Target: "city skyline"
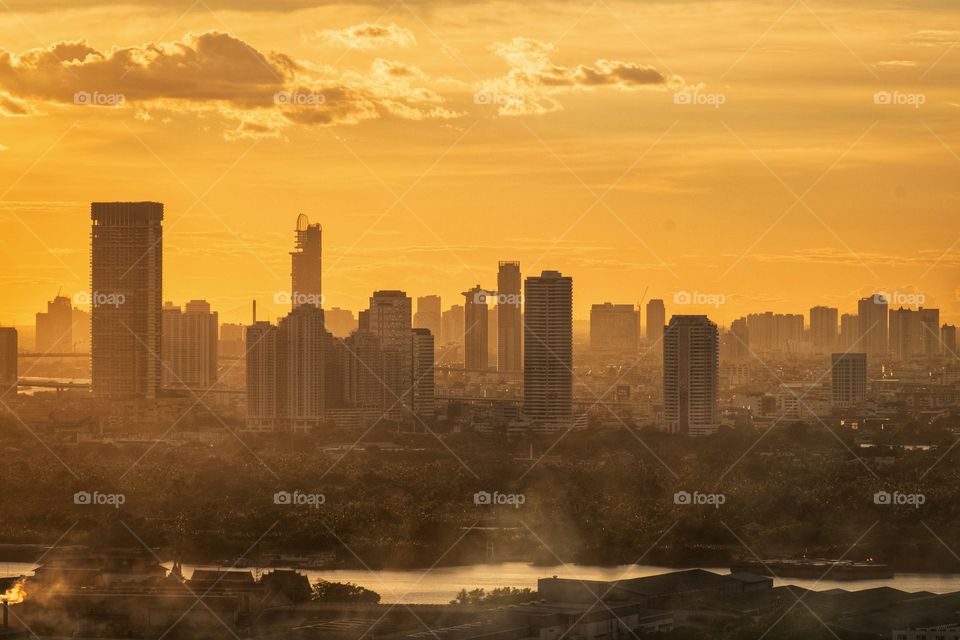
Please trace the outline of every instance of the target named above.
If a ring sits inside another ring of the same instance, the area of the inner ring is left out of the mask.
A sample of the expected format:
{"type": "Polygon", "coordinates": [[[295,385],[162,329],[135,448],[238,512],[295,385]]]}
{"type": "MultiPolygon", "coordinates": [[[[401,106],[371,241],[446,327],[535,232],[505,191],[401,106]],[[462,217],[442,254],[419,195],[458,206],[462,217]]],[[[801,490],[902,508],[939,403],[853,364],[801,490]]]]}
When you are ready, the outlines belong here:
{"type": "Polygon", "coordinates": [[[644,303],[643,292],[669,300],[676,291],[722,294],[727,301],[710,315],[722,325],[753,310],[787,312],[823,305],[851,311],[848,301],[878,290],[920,293],[954,325],[960,314],[955,179],[959,167],[953,35],[942,29],[944,7],[934,2],[904,2],[860,14],[847,5],[776,7],[745,0],[719,16],[698,5],[612,3],[583,8],[548,2],[539,11],[512,6],[506,25],[489,2],[458,8],[278,5],[252,1],[239,8],[190,9],[190,3],[158,3],[151,22],[124,19],[134,9],[86,3],[14,3],[0,21],[5,30],[0,167],[9,177],[0,210],[0,234],[18,249],[0,258],[3,324],[26,325],[60,287],[71,293],[85,288],[84,203],[103,199],[164,201],[168,212],[167,299],[207,299],[226,321],[246,321],[248,300],[261,297],[262,312],[277,317],[285,306],[266,299],[285,286],[289,231],[263,212],[301,211],[325,226],[325,292],[330,306],[359,309],[371,290],[384,287],[450,299],[471,284],[494,287],[498,259],[517,259],[532,272],[552,267],[576,278],[581,289],[573,315],[585,320],[592,302],[644,303]],[[152,76],[130,64],[152,44],[159,51],[199,52],[191,77],[170,77],[162,55],[152,76]],[[275,104],[273,94],[300,87],[325,97],[321,106],[275,104]],[[91,57],[70,74],[57,59],[81,53],[61,44],[85,38],[91,57]],[[240,75],[213,81],[228,61],[238,62],[240,75]],[[103,105],[93,99],[121,95],[124,101],[103,105]],[[44,65],[50,75],[26,73],[30,65],[44,65]],[[696,26],[709,25],[710,37],[695,36],[696,26]]]}

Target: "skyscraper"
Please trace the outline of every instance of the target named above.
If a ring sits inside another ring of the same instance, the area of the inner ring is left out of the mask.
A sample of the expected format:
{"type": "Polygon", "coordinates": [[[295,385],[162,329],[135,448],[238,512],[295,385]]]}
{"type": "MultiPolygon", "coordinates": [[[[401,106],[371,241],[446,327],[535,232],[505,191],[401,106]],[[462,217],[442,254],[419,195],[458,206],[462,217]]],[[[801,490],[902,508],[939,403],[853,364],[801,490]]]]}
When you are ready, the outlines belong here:
{"type": "Polygon", "coordinates": [[[358,329],[345,340],[344,371],[344,397],[346,406],[351,408],[383,411],[386,390],[383,384],[383,362],[379,339],[369,330],[358,329]]]}
{"type": "Polygon", "coordinates": [[[861,353],[833,353],[832,358],[832,390],[833,406],[840,408],[856,406],[863,402],[866,398],[867,380],[867,354],[861,353]]]}
{"type": "Polygon", "coordinates": [[[889,309],[889,349],[893,357],[898,360],[906,360],[922,354],[922,326],[919,313],[917,311],[901,307],[900,309],[889,309]]]}
{"type": "Polygon", "coordinates": [[[746,318],[741,317],[733,321],[726,336],[726,347],[725,357],[731,362],[741,362],[748,361],[751,355],[750,350],[750,337],[746,318]]]}
{"type": "Polygon", "coordinates": [[[944,324],[941,329],[941,346],[943,355],[955,358],[957,357],[957,333],[956,326],[944,324]]]}
{"type": "Polygon", "coordinates": [[[488,366],[488,331],[489,321],[487,300],[490,294],[481,288],[479,284],[472,289],[463,292],[465,313],[464,318],[464,368],[470,370],[486,370],[488,366]]]}
{"type": "Polygon", "coordinates": [[[802,314],[784,314],[768,312],[748,314],[747,319],[748,328],[751,341],[751,349],[762,352],[773,351],[779,351],[786,352],[793,351],[803,338],[804,320],[802,314]]]}
{"type": "Polygon", "coordinates": [[[154,202],[96,202],[91,205],[92,228],[91,233],[92,384],[93,391],[97,396],[155,398],[161,381],[162,235],[163,204],[154,202]]]}
{"type": "Polygon", "coordinates": [[[592,304],[590,319],[590,345],[593,350],[610,353],[627,354],[636,354],[638,342],[639,313],[632,304],[613,304],[608,302],[603,304],[592,304]]]}
{"type": "Polygon", "coordinates": [[[536,424],[550,428],[566,428],[571,427],[573,374],[572,336],[573,324],[572,307],[573,291],[572,278],[557,271],[543,271],[541,275],[526,277],[524,289],[524,414],[536,424]]]}
{"type": "Polygon", "coordinates": [[[836,348],[838,335],[838,309],[822,306],[810,308],[810,332],[814,350],[820,353],[832,352],[836,348]]]}
{"type": "Polygon", "coordinates": [[[271,431],[279,428],[279,408],[282,402],[280,384],[281,369],[279,359],[278,331],[276,326],[268,322],[260,321],[247,327],[245,338],[247,349],[245,362],[246,368],[247,412],[247,429],[255,431],[271,431]]]}
{"type": "Polygon", "coordinates": [[[465,328],[465,310],[463,305],[454,305],[442,313],[442,330],[441,332],[442,340],[443,345],[454,344],[462,344],[465,328]]]}
{"type": "Polygon", "coordinates": [[[383,381],[386,386],[384,398],[384,409],[391,420],[402,420],[411,407],[412,333],[412,309],[411,300],[404,291],[391,290],[375,291],[371,298],[368,318],[370,331],[379,339],[383,360],[383,381]]]}
{"type": "Polygon", "coordinates": [[[243,324],[235,323],[224,323],[220,325],[220,338],[218,344],[218,357],[235,358],[243,357],[245,354],[245,337],[246,329],[243,324]]]}
{"type": "Polygon", "coordinates": [[[878,293],[859,300],[858,305],[859,331],[859,350],[872,356],[882,357],[886,356],[888,349],[888,301],[883,294],[878,293]]]}
{"type": "Polygon", "coordinates": [[[413,324],[414,328],[423,328],[429,330],[435,339],[439,339],[441,331],[442,312],[441,307],[441,297],[437,294],[417,297],[417,309],[413,319],[413,324]]]}
{"type": "Polygon", "coordinates": [[[435,368],[434,337],[427,328],[413,328],[412,333],[412,410],[422,421],[434,418],[435,368]]]}
{"type": "Polygon", "coordinates": [[[646,316],[647,320],[646,333],[646,340],[649,348],[658,351],[662,351],[662,341],[663,333],[666,322],[665,307],[662,299],[651,299],[646,306],[646,316]]]}
{"type": "Polygon", "coordinates": [[[303,304],[294,309],[277,323],[280,370],[278,380],[283,392],[279,395],[283,400],[281,411],[286,427],[294,431],[308,431],[317,429],[324,423],[326,408],[338,405],[335,397],[337,388],[342,386],[342,378],[336,371],[332,335],[327,332],[324,321],[324,311],[311,304],[303,304]]]}
{"type": "Polygon", "coordinates": [[[0,327],[0,398],[8,394],[12,395],[16,393],[16,388],[18,377],[18,335],[15,327],[0,327]]]}
{"type": "Polygon", "coordinates": [[[667,432],[693,436],[709,435],[715,432],[719,425],[718,397],[719,377],[719,333],[716,325],[704,315],[681,315],[672,317],[663,335],[663,382],[664,428],[667,432]]]}
{"type": "Polygon", "coordinates": [[[522,370],[522,337],[523,333],[522,318],[522,279],[519,261],[500,261],[499,266],[497,284],[498,293],[497,328],[497,370],[503,372],[518,372],[522,370]]]}
{"type": "Polygon", "coordinates": [[[161,375],[161,379],[163,387],[185,387],[195,389],[207,389],[217,381],[218,353],[218,313],[211,312],[209,303],[203,300],[192,300],[187,303],[184,311],[178,306],[168,302],[162,309],[162,358],[164,365],[161,375]]]}
{"type": "Polygon", "coordinates": [[[322,228],[320,224],[310,224],[308,217],[304,214],[298,214],[295,235],[295,248],[291,254],[291,305],[293,309],[303,304],[310,304],[319,308],[322,304],[322,228]]]}
{"type": "Polygon", "coordinates": [[[855,314],[843,314],[840,319],[840,334],[839,345],[842,349],[855,351],[862,350],[862,346],[859,341],[859,317],[855,314]]]}
{"type": "Polygon", "coordinates": [[[918,311],[921,333],[920,332],[921,353],[926,357],[934,357],[941,353],[942,347],[940,337],[939,309],[919,307],[918,311]]]}
{"type": "Polygon", "coordinates": [[[73,353],[73,311],[71,299],[60,295],[47,303],[47,311],[36,313],[36,351],[43,353],[73,353]]]}

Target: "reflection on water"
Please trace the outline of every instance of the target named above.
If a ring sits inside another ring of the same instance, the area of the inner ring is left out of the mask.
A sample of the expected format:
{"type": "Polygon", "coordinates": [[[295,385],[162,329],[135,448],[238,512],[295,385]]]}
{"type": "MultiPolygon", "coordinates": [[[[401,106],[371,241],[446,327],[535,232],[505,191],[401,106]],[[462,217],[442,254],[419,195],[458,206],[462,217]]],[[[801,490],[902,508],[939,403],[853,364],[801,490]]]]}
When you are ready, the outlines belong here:
{"type": "MultiPolygon", "coordinates": [[[[453,599],[460,589],[507,587],[536,589],[538,578],[553,576],[586,580],[611,580],[621,578],[640,577],[669,572],[677,569],[645,565],[625,565],[609,567],[570,565],[551,567],[532,566],[524,563],[504,563],[498,564],[440,568],[429,570],[355,570],[305,571],[311,582],[321,579],[338,582],[352,582],[381,593],[383,604],[406,603],[443,604],[453,599]]],[[[821,582],[811,579],[789,579],[775,581],[775,585],[791,584],[820,591],[832,589],[861,590],[884,586],[910,592],[925,591],[940,593],[960,591],[960,574],[898,574],[891,580],[833,581],[827,579],[821,582]]],[[[30,575],[36,565],[28,563],[0,563],[0,576],[30,575]]],[[[183,565],[184,574],[189,577],[196,568],[217,569],[215,565],[183,565]]],[[[712,572],[727,573],[727,569],[704,567],[712,572]]]]}

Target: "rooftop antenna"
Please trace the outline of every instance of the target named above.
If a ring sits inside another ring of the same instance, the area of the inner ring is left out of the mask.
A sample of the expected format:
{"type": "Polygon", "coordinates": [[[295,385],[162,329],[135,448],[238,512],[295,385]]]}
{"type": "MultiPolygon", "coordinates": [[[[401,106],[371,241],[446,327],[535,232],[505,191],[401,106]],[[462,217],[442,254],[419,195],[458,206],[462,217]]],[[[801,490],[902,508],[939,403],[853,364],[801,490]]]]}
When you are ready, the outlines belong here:
{"type": "Polygon", "coordinates": [[[252,302],[252,320],[253,324],[256,324],[257,320],[256,315],[256,302],[255,298],[252,302]]]}

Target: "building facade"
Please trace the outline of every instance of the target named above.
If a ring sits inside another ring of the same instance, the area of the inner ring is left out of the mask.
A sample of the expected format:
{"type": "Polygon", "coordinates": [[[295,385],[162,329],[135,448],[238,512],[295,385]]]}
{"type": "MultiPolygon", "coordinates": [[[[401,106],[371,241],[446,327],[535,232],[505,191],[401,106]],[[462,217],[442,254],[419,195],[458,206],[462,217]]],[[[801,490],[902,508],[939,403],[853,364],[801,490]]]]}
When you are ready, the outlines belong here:
{"type": "Polygon", "coordinates": [[[497,290],[497,369],[501,372],[522,372],[522,338],[523,334],[522,317],[522,278],[519,261],[500,261],[498,267],[497,290]]]}
{"type": "Polygon", "coordinates": [[[717,326],[704,315],[680,315],[672,317],[664,332],[663,376],[664,428],[666,432],[694,436],[708,435],[715,432],[719,426],[718,394],[719,384],[719,335],[717,326]]]}
{"type": "Polygon", "coordinates": [[[572,278],[557,271],[543,271],[541,275],[526,277],[524,289],[524,413],[533,423],[550,428],[569,428],[572,423],[573,356],[572,345],[573,318],[572,314],[573,292],[572,278]]]}

